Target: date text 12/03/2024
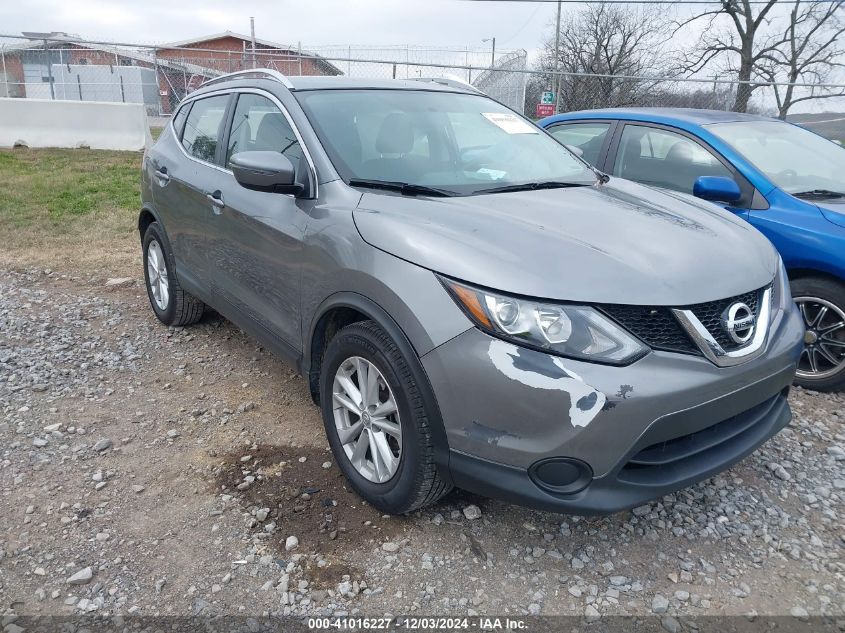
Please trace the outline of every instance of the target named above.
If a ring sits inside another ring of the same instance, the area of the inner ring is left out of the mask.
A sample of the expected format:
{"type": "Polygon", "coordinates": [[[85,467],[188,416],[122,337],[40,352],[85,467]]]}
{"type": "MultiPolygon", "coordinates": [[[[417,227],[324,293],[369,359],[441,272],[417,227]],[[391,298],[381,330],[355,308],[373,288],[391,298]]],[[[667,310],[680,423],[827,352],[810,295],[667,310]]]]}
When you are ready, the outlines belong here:
{"type": "Polygon", "coordinates": [[[505,630],[518,631],[527,629],[527,624],[524,620],[507,617],[503,618],[495,617],[444,617],[418,616],[406,617],[400,616],[395,618],[383,617],[343,617],[309,618],[308,627],[313,630],[392,630],[443,631],[474,630],[489,631],[505,630]]]}

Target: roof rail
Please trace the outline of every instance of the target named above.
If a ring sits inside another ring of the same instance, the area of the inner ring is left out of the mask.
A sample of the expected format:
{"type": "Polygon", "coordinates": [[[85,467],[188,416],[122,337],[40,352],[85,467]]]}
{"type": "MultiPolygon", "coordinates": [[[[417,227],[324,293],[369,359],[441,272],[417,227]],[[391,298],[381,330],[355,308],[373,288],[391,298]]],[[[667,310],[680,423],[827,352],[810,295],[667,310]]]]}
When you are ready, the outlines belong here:
{"type": "Polygon", "coordinates": [[[467,89],[480,94],[485,94],[481,90],[469,83],[459,78],[452,75],[444,77],[414,77],[408,78],[414,81],[419,81],[435,83],[456,88],[467,89]]]}
{"type": "Polygon", "coordinates": [[[216,82],[240,78],[249,78],[249,76],[255,76],[255,78],[270,79],[280,83],[289,89],[294,89],[293,85],[287,77],[275,69],[262,68],[251,69],[238,71],[218,76],[203,82],[200,87],[204,87],[216,82]]]}

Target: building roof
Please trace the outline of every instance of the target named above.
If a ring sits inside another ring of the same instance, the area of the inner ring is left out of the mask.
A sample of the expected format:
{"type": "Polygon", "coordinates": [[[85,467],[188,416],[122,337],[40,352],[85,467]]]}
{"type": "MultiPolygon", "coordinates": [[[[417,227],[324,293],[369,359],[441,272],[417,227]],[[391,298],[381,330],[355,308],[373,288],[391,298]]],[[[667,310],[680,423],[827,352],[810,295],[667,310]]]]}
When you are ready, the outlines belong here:
{"type": "MultiPolygon", "coordinates": [[[[212,41],[227,38],[232,38],[242,40],[251,43],[252,39],[251,36],[241,34],[228,30],[220,33],[184,40],[162,44],[159,48],[178,48],[195,46],[204,42],[212,41]]],[[[274,42],[258,38],[255,39],[256,44],[266,47],[274,48],[289,51],[297,51],[298,47],[296,46],[274,42]]]]}
{"type": "MultiPolygon", "coordinates": [[[[262,39],[255,38],[256,45],[266,48],[270,48],[312,59],[323,66],[325,73],[332,75],[341,75],[342,71],[322,56],[305,50],[300,50],[299,46],[289,45],[262,39]]],[[[195,48],[202,49],[201,43],[227,38],[234,38],[251,44],[252,37],[227,30],[223,32],[195,38],[162,44],[156,48],[161,49],[195,48]]],[[[266,52],[262,49],[257,49],[258,53],[266,52]]]]}
{"type": "MultiPolygon", "coordinates": [[[[102,52],[154,66],[156,65],[179,70],[184,70],[189,73],[213,78],[223,73],[219,70],[205,67],[201,65],[180,60],[172,60],[165,58],[156,58],[152,50],[136,49],[120,46],[92,43],[80,40],[77,36],[69,36],[57,33],[58,37],[51,37],[46,44],[47,48],[56,49],[75,47],[95,51],[102,52]]],[[[21,54],[31,50],[45,49],[45,40],[31,40],[23,43],[17,44],[10,48],[4,48],[4,54],[9,55],[21,54]]]]}

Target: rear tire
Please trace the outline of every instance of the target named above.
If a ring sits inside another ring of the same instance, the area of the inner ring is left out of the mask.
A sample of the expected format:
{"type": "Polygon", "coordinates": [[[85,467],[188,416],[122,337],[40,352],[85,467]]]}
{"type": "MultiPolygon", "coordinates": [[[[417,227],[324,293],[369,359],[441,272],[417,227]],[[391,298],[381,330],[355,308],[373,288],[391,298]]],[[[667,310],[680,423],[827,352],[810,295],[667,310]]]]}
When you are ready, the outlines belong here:
{"type": "Polygon", "coordinates": [[[790,285],[793,297],[800,309],[807,329],[805,340],[805,348],[800,360],[795,384],[805,388],[820,391],[832,391],[845,387],[845,285],[827,278],[815,277],[806,277],[793,280],[790,285]]]}
{"type": "Polygon", "coordinates": [[[148,226],[142,241],[145,284],[152,309],[159,320],[167,326],[185,326],[198,322],[203,315],[205,304],[191,295],[181,287],[174,273],[173,257],[158,222],[153,222],[148,226]]]}
{"type": "Polygon", "coordinates": [[[442,479],[435,464],[433,440],[429,421],[432,414],[429,403],[425,402],[405,358],[391,338],[374,321],[361,321],[342,328],[328,344],[322,361],[320,377],[320,401],[327,437],[336,461],[355,491],[369,503],[381,511],[393,514],[403,514],[433,503],[450,491],[451,485],[442,479]],[[393,456],[398,452],[398,464],[392,471],[388,466],[381,479],[374,475],[377,468],[370,449],[365,444],[355,466],[347,450],[355,455],[353,444],[382,428],[397,424],[401,429],[401,438],[397,443],[395,430],[390,440],[388,432],[382,433],[381,442],[388,438],[393,456]],[[359,373],[355,371],[356,364],[369,374],[375,367],[378,382],[374,382],[374,397],[360,400],[359,414],[351,413],[350,407],[339,404],[336,393],[343,397],[345,393],[337,379],[351,380],[356,388],[359,373]],[[388,399],[395,403],[396,413],[384,418],[375,413],[388,399]],[[349,440],[352,428],[360,430],[355,440],[349,440]],[[339,435],[345,430],[346,445],[339,435]]]}

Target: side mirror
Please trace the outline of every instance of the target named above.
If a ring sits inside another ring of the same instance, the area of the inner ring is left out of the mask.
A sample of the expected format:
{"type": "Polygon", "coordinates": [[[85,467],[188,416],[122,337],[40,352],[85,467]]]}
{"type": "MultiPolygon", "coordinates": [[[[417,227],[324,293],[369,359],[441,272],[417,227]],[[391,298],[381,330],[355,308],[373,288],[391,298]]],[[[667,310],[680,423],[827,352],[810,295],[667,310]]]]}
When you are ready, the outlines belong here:
{"type": "Polygon", "coordinates": [[[693,189],[693,195],[702,199],[717,202],[726,202],[730,203],[739,201],[742,197],[742,193],[737,183],[731,178],[720,176],[702,176],[695,181],[693,189]]]}
{"type": "Polygon", "coordinates": [[[267,192],[300,195],[304,189],[302,185],[296,182],[294,166],[288,158],[279,152],[271,151],[247,151],[234,154],[230,159],[229,164],[238,183],[248,189],[267,192]]]}

